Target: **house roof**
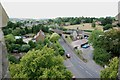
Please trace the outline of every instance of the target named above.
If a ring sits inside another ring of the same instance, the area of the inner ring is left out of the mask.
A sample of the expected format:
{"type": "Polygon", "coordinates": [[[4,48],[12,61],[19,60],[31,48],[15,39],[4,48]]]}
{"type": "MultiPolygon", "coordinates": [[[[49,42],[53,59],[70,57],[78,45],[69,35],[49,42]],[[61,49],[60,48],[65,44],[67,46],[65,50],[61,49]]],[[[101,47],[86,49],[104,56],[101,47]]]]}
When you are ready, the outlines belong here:
{"type": "Polygon", "coordinates": [[[37,33],[38,34],[33,37],[36,38],[41,34],[44,36],[45,36],[44,32],[41,30],[37,33]]]}

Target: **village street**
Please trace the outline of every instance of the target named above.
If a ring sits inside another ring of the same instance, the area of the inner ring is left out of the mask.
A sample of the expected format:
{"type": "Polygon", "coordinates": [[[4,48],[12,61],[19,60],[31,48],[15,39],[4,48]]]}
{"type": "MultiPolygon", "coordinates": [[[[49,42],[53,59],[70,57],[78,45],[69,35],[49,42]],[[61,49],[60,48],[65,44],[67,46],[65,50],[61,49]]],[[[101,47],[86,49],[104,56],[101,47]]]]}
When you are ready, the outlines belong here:
{"type": "MultiPolygon", "coordinates": [[[[65,44],[65,42],[61,37],[60,41],[59,41],[62,46],[65,50],[65,52],[69,53],[71,57],[71,58],[64,61],[64,65],[68,68],[67,69],[71,71],[76,78],[100,78],[99,74],[100,76],[100,70],[103,69],[92,60],[90,60],[86,63],[85,63],[80,59],[79,58],[71,49],[67,44],[66,42],[65,44]]],[[[92,51],[89,51],[88,51],[88,54],[90,52],[92,55],[92,51]]]]}

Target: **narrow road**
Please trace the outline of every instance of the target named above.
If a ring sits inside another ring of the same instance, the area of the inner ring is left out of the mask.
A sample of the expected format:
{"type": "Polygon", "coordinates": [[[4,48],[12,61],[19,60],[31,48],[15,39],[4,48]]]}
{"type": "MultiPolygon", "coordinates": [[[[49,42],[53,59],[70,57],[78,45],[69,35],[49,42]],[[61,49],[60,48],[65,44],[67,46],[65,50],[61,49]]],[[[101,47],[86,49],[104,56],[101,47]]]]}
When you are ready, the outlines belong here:
{"type": "Polygon", "coordinates": [[[86,66],[86,62],[85,64],[80,58],[79,60],[79,57],[75,55],[75,54],[71,49],[64,41],[61,37],[60,41],[59,41],[63,48],[64,48],[65,52],[69,53],[71,57],[71,58],[64,61],[64,64],[67,68],[68,69],[71,71],[76,78],[97,78],[101,77],[99,75],[99,71],[98,73],[95,69],[94,71],[89,68],[87,64],[86,66]]]}

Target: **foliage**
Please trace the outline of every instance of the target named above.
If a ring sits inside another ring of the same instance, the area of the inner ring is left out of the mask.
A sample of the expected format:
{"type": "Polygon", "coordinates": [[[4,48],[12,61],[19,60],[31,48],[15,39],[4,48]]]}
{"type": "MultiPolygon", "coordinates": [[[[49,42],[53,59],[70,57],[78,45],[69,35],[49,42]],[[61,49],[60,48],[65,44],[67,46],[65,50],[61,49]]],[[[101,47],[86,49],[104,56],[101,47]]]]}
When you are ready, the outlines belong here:
{"type": "Polygon", "coordinates": [[[11,47],[7,47],[10,48],[10,52],[13,52],[14,50],[18,50],[19,53],[20,51],[21,45],[19,44],[15,44],[13,43],[9,46],[11,47]]]}
{"type": "Polygon", "coordinates": [[[8,57],[7,55],[9,61],[12,63],[16,63],[15,64],[19,63],[19,60],[14,57],[13,55],[9,54],[8,53],[8,57]]]}
{"type": "Polygon", "coordinates": [[[103,35],[103,32],[98,30],[94,30],[94,32],[93,30],[89,38],[89,43],[92,43],[92,45],[94,48],[98,45],[95,45],[98,43],[99,35],[103,35]]]}
{"type": "Polygon", "coordinates": [[[21,52],[28,52],[30,49],[30,45],[25,44],[21,46],[21,52]]]}
{"type": "Polygon", "coordinates": [[[56,33],[53,33],[50,38],[50,41],[55,42],[61,37],[56,33]]]}
{"type": "Polygon", "coordinates": [[[114,57],[110,62],[108,67],[101,71],[100,77],[106,79],[111,78],[109,79],[116,80],[118,74],[118,70],[119,60],[117,57],[114,57]]]}
{"type": "Polygon", "coordinates": [[[112,28],[112,24],[106,24],[103,28],[104,30],[108,30],[108,29],[112,28]]]}
{"type": "Polygon", "coordinates": [[[120,52],[120,48],[119,50],[120,44],[120,30],[113,29],[111,30],[110,30],[101,34],[101,33],[94,31],[92,32],[90,37],[89,38],[89,42],[92,43],[92,44],[94,48],[94,59],[98,64],[103,65],[107,63],[107,62],[111,57],[110,56],[114,57],[115,56],[119,56],[120,52]]]}
{"type": "Polygon", "coordinates": [[[107,17],[104,19],[103,17],[101,20],[102,25],[105,26],[107,24],[112,24],[113,18],[111,17],[107,17]]]}
{"type": "Polygon", "coordinates": [[[63,56],[65,52],[66,51],[62,48],[58,48],[60,49],[58,50],[60,55],[63,56]]]}
{"type": "Polygon", "coordinates": [[[109,53],[107,53],[104,49],[98,48],[96,48],[93,53],[94,54],[93,58],[95,61],[97,63],[103,66],[104,65],[109,61],[110,57],[111,57],[109,53]]]}
{"type": "Polygon", "coordinates": [[[36,47],[37,44],[31,40],[27,43],[29,44],[31,49],[36,47]]]}
{"type": "Polygon", "coordinates": [[[92,22],[92,27],[95,28],[96,26],[95,21],[92,22]]]}
{"type": "Polygon", "coordinates": [[[13,43],[15,41],[15,37],[11,34],[9,34],[5,36],[5,41],[8,43],[13,43]]]}
{"type": "Polygon", "coordinates": [[[22,38],[18,39],[16,39],[15,44],[21,44],[19,45],[26,44],[24,43],[22,38]]]}
{"type": "Polygon", "coordinates": [[[30,51],[21,59],[19,64],[11,64],[10,67],[10,73],[13,78],[31,78],[29,79],[36,78],[55,78],[55,79],[59,78],[63,78],[70,79],[72,76],[70,72],[66,70],[66,69],[63,64],[63,59],[62,57],[58,55],[59,56],[55,56],[55,53],[53,49],[49,48],[46,46],[41,50],[36,50],[36,51],[34,50],[30,51]]]}

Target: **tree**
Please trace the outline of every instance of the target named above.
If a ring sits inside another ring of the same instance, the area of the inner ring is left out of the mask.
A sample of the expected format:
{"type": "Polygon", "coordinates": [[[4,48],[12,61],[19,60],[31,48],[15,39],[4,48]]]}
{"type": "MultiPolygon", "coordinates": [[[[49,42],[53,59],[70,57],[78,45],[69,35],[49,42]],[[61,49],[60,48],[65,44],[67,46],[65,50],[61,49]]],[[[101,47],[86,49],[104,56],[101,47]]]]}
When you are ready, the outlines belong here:
{"type": "Polygon", "coordinates": [[[103,32],[99,30],[96,30],[92,31],[92,32],[89,38],[89,44],[90,42],[95,49],[96,46],[100,46],[95,44],[99,43],[98,42],[99,37],[103,35],[103,32]]]}
{"type": "Polygon", "coordinates": [[[21,45],[12,43],[11,44],[7,44],[7,48],[10,53],[14,51],[14,50],[18,50],[16,51],[20,52],[21,45]]]}
{"type": "Polygon", "coordinates": [[[108,52],[101,48],[95,48],[93,52],[94,56],[93,54],[93,60],[94,58],[95,62],[103,66],[104,65],[107,63],[108,63],[108,62],[111,57],[112,56],[108,53],[106,53],[108,52]]]}
{"type": "Polygon", "coordinates": [[[106,17],[105,19],[103,18],[101,22],[104,27],[106,24],[112,24],[113,19],[110,17],[106,17]]]}
{"type": "Polygon", "coordinates": [[[54,79],[61,78],[69,79],[73,76],[72,75],[68,70],[67,71],[63,64],[63,59],[62,57],[58,55],[59,56],[55,56],[55,53],[53,49],[49,48],[46,45],[42,50],[38,49],[40,50],[34,50],[30,51],[24,56],[22,58],[19,64],[11,64],[10,67],[10,73],[13,78],[26,78],[30,79],[37,78],[48,78],[46,79],[52,78],[56,78],[54,79]]]}
{"type": "Polygon", "coordinates": [[[61,37],[56,33],[53,33],[50,38],[50,41],[55,42],[61,37]]]}
{"type": "Polygon", "coordinates": [[[118,56],[119,58],[120,52],[120,48],[119,50],[120,46],[120,30],[118,29],[119,30],[115,29],[112,29],[104,33],[104,41],[103,39],[104,43],[103,41],[104,45],[100,46],[103,47],[108,51],[112,53],[110,54],[113,54],[113,56],[118,56]]]}
{"type": "Polygon", "coordinates": [[[118,75],[118,71],[119,59],[116,57],[114,57],[110,62],[108,67],[101,71],[100,76],[102,78],[107,79],[110,78],[108,79],[116,80],[118,75]]]}
{"type": "Polygon", "coordinates": [[[25,29],[26,34],[30,33],[29,32],[28,28],[26,26],[25,29]]]}
{"type": "Polygon", "coordinates": [[[30,45],[24,44],[26,45],[22,45],[21,48],[21,52],[28,52],[30,49],[30,45]]]}
{"type": "Polygon", "coordinates": [[[7,55],[9,56],[7,56],[9,61],[12,63],[16,63],[15,64],[19,63],[19,60],[15,58],[16,57],[10,54],[7,55]]]}
{"type": "Polygon", "coordinates": [[[18,44],[20,44],[21,45],[25,43],[21,37],[20,39],[16,39],[15,43],[18,44]]]}
{"type": "Polygon", "coordinates": [[[30,48],[35,48],[37,44],[31,40],[27,43],[30,45],[30,48]]]}
{"type": "Polygon", "coordinates": [[[108,29],[112,28],[112,24],[106,24],[103,28],[104,30],[108,30],[108,29]]]}
{"type": "Polygon", "coordinates": [[[13,30],[12,33],[14,36],[21,36],[21,29],[19,28],[17,28],[13,30]]]}
{"type": "Polygon", "coordinates": [[[92,27],[95,28],[96,26],[95,21],[92,22],[92,27]]]}
{"type": "Polygon", "coordinates": [[[65,52],[66,51],[62,48],[59,48],[58,50],[60,55],[63,56],[65,52]]]}
{"type": "Polygon", "coordinates": [[[9,34],[5,36],[5,38],[6,42],[10,44],[11,43],[15,42],[15,37],[11,34],[9,34]]]}

